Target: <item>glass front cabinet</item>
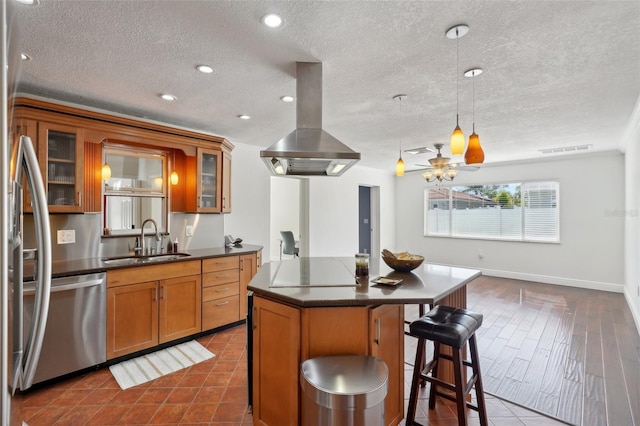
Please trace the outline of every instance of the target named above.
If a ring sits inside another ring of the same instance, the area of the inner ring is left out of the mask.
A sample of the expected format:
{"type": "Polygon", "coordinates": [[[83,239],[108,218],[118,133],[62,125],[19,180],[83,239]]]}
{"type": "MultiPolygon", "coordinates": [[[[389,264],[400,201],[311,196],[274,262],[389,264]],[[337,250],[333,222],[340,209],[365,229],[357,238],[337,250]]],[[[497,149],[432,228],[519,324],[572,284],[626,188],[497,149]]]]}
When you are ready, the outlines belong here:
{"type": "Polygon", "coordinates": [[[82,129],[70,126],[38,122],[38,154],[41,166],[41,173],[45,183],[49,212],[82,212],[83,171],[82,165],[84,141],[82,129]]]}
{"type": "Polygon", "coordinates": [[[196,210],[199,212],[222,212],[221,197],[222,167],[222,151],[220,150],[197,148],[197,201],[196,210]]]}

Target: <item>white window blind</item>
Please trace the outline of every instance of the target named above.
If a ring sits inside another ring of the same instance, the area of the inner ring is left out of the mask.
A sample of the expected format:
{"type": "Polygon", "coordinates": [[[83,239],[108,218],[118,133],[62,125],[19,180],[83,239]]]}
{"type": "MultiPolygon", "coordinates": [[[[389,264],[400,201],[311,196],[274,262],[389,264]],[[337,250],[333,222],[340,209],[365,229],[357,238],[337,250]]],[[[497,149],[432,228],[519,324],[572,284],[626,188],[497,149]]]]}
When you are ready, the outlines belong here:
{"type": "Polygon", "coordinates": [[[432,236],[493,239],[517,241],[559,242],[559,185],[557,181],[508,183],[489,185],[441,187],[425,189],[425,235],[432,236]]]}

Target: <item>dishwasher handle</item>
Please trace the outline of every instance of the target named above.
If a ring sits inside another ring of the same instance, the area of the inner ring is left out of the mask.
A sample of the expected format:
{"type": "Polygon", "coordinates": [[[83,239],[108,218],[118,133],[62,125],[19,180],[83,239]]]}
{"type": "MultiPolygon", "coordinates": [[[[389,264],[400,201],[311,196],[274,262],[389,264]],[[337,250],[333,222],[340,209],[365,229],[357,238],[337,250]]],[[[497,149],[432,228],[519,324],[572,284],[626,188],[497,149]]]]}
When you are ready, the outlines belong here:
{"type": "MultiPolygon", "coordinates": [[[[52,293],[70,290],[74,290],[82,288],[97,286],[101,285],[104,282],[103,279],[94,279],[96,280],[81,281],[68,284],[61,285],[55,286],[55,279],[50,291],[52,293]]],[[[32,281],[28,283],[25,283],[23,294],[26,296],[35,294],[35,285],[32,281]]]]}

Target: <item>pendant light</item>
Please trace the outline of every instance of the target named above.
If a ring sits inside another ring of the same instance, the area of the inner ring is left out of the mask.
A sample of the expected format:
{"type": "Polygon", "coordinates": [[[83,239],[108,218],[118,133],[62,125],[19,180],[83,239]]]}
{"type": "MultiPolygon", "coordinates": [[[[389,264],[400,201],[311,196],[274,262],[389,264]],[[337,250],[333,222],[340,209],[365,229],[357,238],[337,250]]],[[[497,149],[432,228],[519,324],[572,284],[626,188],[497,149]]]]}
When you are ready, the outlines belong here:
{"type": "Polygon", "coordinates": [[[170,181],[171,185],[176,186],[179,182],[179,176],[177,172],[176,171],[175,150],[176,149],[172,150],[172,154],[171,169],[173,170],[170,174],[170,181]]]}
{"type": "Polygon", "coordinates": [[[465,154],[465,163],[468,165],[476,165],[484,163],[484,153],[480,143],[479,137],[475,131],[475,76],[482,74],[482,69],[478,68],[467,70],[464,75],[471,78],[473,83],[472,110],[473,133],[471,134],[469,138],[467,150],[465,154]]]}
{"type": "MultiPolygon", "coordinates": [[[[396,171],[396,176],[403,176],[405,171],[404,162],[401,155],[402,149],[402,142],[400,138],[399,158],[396,164],[395,173],[396,171]]],[[[399,105],[400,113],[400,118],[402,118],[402,99],[408,95],[402,94],[393,96],[393,99],[398,101],[399,105]]]]}
{"type": "Polygon", "coordinates": [[[459,125],[459,113],[458,84],[459,80],[458,76],[459,56],[458,40],[469,32],[469,27],[464,24],[460,24],[451,28],[446,31],[446,37],[450,39],[456,39],[456,114],[456,126],[451,136],[450,143],[451,155],[459,155],[463,154],[465,141],[464,140],[464,135],[459,125]]]}

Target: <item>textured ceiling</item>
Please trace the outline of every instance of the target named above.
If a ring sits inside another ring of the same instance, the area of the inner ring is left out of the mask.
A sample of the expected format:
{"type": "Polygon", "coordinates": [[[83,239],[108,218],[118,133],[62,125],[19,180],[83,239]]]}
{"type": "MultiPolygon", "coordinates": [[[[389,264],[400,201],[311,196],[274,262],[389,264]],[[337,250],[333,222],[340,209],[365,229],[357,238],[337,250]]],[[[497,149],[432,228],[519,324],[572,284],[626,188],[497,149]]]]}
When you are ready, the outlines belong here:
{"type": "MultiPolygon", "coordinates": [[[[592,144],[595,151],[618,149],[640,93],[640,1],[372,1],[111,1],[41,0],[39,6],[16,6],[14,23],[21,32],[20,48],[33,59],[23,62],[18,88],[20,92],[112,111],[220,135],[233,142],[268,147],[295,128],[295,104],[280,102],[281,95],[295,95],[295,61],[323,62],[323,128],[362,155],[361,165],[393,171],[400,144],[403,149],[446,142],[456,123],[456,41],[444,37],[447,28],[463,22],[471,29],[459,42],[459,99],[460,125],[468,138],[472,122],[472,80],[461,75],[469,68],[480,67],[485,71],[475,79],[475,120],[488,163],[544,157],[539,149],[592,144]],[[272,11],[285,18],[280,29],[268,29],[260,23],[261,16],[272,11]],[[195,71],[196,64],[209,64],[216,70],[208,76],[195,71]],[[157,96],[166,91],[179,98],[170,104],[157,96]],[[401,105],[391,97],[401,93],[409,95],[401,105]],[[249,121],[236,118],[240,113],[252,116],[249,121]]],[[[406,156],[409,170],[429,156],[406,156]]]]}

